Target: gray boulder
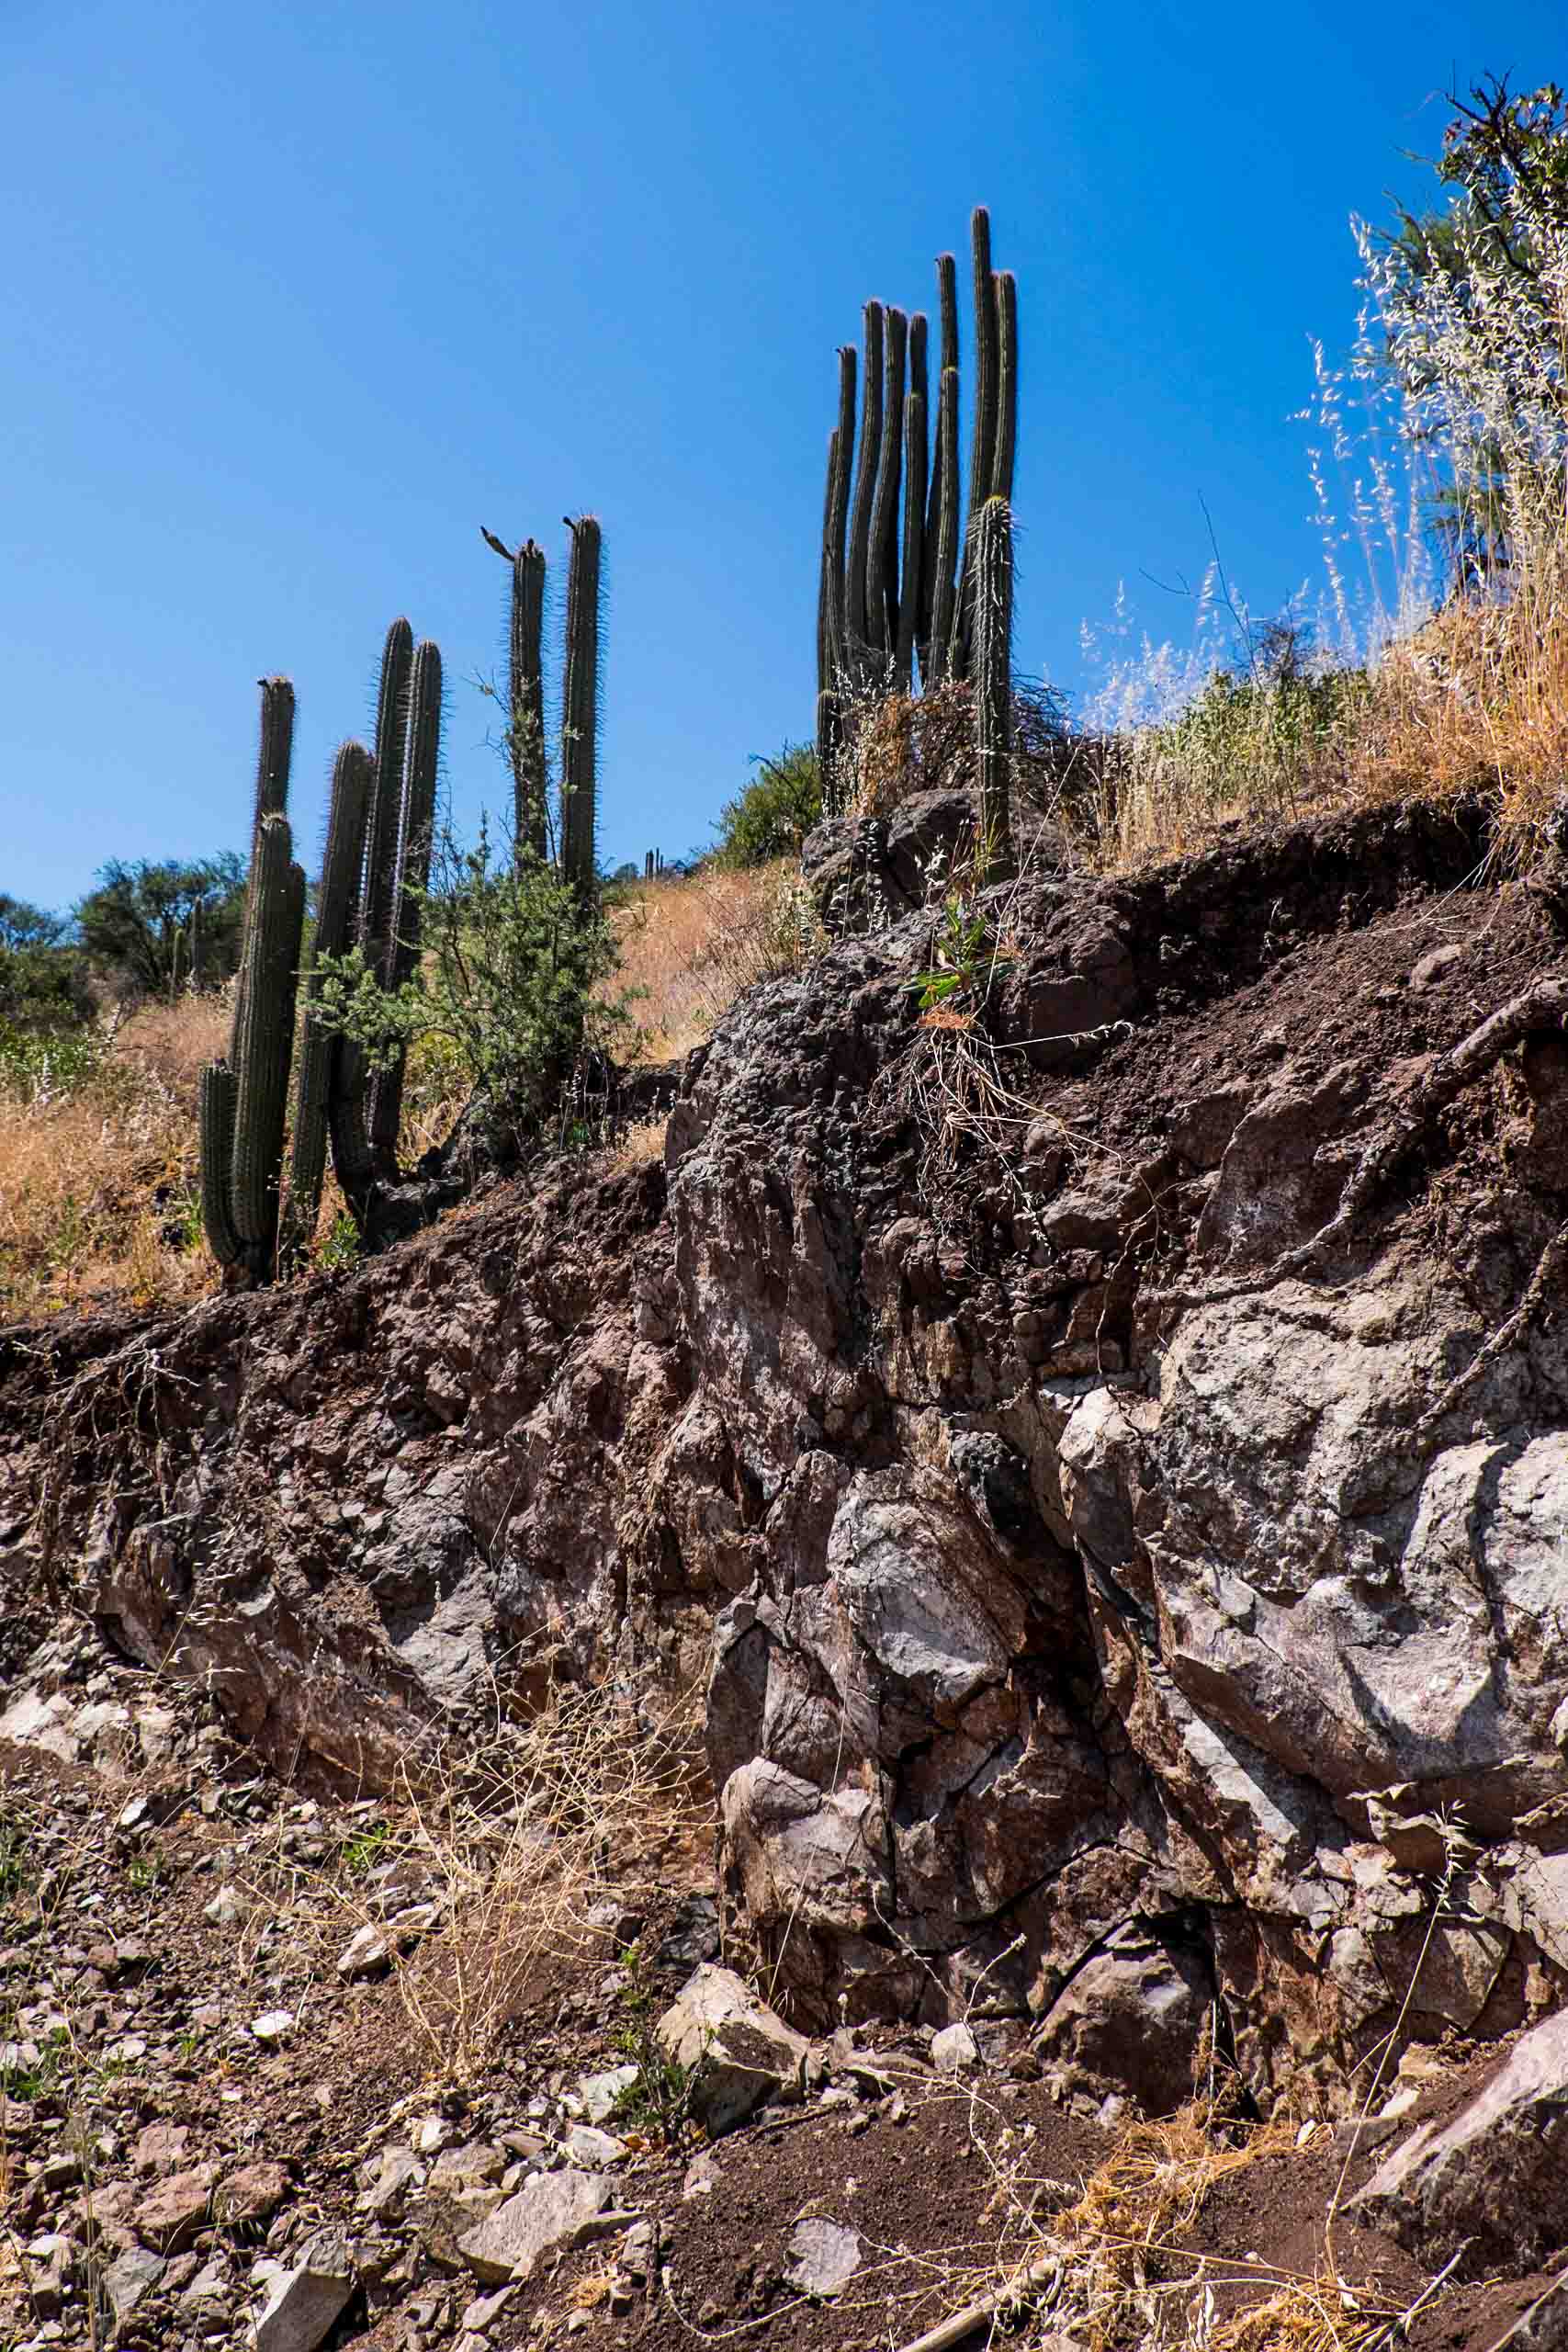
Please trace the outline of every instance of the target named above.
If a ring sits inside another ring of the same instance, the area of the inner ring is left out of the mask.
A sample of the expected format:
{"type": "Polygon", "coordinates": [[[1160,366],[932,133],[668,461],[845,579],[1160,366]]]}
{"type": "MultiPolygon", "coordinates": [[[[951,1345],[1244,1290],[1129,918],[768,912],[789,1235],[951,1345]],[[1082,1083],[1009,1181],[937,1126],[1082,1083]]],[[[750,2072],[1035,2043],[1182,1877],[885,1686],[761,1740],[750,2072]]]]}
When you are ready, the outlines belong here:
{"type": "Polygon", "coordinates": [[[705,1962],[694,1973],[656,2028],[661,2049],[689,2075],[692,2111],[713,2135],[727,2131],[765,2102],[783,2094],[799,2095],[809,2044],[754,1996],[733,1971],[705,1962]]]}

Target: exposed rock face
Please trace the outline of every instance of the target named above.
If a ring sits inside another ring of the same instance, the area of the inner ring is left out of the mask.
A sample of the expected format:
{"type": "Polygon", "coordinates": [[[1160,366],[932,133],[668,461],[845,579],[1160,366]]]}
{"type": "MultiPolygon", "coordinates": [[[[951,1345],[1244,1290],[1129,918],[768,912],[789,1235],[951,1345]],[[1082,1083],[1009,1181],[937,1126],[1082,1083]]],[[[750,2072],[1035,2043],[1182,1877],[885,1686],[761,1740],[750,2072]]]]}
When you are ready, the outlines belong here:
{"type": "Polygon", "coordinates": [[[1559,2253],[1568,2233],[1568,2014],[1559,2014],[1528,2032],[1488,2082],[1445,2124],[1425,2123],[1386,2160],[1355,2201],[1436,2268],[1457,2257],[1461,2275],[1477,2276],[1491,2268],[1523,2266],[1559,2253]]]}
{"type": "MultiPolygon", "coordinates": [[[[1456,895],[1478,862],[1473,822],[1390,810],[1109,886],[1049,875],[1011,893],[1018,939],[986,1032],[922,1026],[911,978],[931,965],[931,920],[882,888],[883,929],[843,940],[812,972],[752,990],[694,1061],[670,1122],[666,1170],[503,1196],[361,1271],[162,1323],[31,1335],[0,1369],[18,1498],[0,1531],[30,1577],[39,1546],[128,1649],[212,1681],[243,1730],[275,1758],[347,1779],[383,1777],[419,1723],[464,1703],[504,1652],[586,1672],[617,1661],[708,1673],[708,1729],[729,1900],[804,2024],[892,2007],[939,2023],[971,2004],[983,2033],[1033,2033],[1066,2079],[1121,2080],[1156,2105],[1178,2096],[1212,2000],[1257,2088],[1304,2071],[1332,2108],[1348,2066],[1384,2035],[1502,2034],[1557,2003],[1568,1974],[1568,1330],[1552,1299],[1507,1326],[1568,1206],[1568,1061],[1544,1033],[1457,1091],[1320,1258],[1301,1251],[1334,1215],[1365,1145],[1404,1116],[1435,1059],[1562,956],[1547,918],[1520,896],[1456,895]],[[974,1057],[1017,1098],[979,1132],[974,1057]]],[[[27,1684],[55,1737],[48,1650],[27,1684]]],[[[907,818],[942,839],[952,810],[907,818]]]]}

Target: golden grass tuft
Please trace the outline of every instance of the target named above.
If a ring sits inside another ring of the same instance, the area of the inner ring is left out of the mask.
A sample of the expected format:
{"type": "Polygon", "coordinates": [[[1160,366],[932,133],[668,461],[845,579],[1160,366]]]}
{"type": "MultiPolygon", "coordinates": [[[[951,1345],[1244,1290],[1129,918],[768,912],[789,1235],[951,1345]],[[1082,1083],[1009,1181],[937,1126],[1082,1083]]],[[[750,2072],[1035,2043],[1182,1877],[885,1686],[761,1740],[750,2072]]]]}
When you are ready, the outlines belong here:
{"type": "Polygon", "coordinates": [[[645,1058],[658,1064],[678,1058],[710,1036],[718,1021],[747,987],[800,967],[823,943],[801,890],[793,860],[754,869],[709,868],[690,876],[665,875],[632,888],[612,916],[623,961],[606,992],[630,994],[628,1008],[645,1058]]]}
{"type": "Polygon", "coordinates": [[[218,1286],[219,1271],[200,1235],[197,1201],[198,1169],[195,1103],[198,1067],[226,1046],[230,1013],[220,999],[194,997],[133,1013],[107,1041],[97,1069],[67,1090],[0,1088],[0,1316],[11,1317],[87,1305],[164,1305],[199,1296],[218,1286]]]}

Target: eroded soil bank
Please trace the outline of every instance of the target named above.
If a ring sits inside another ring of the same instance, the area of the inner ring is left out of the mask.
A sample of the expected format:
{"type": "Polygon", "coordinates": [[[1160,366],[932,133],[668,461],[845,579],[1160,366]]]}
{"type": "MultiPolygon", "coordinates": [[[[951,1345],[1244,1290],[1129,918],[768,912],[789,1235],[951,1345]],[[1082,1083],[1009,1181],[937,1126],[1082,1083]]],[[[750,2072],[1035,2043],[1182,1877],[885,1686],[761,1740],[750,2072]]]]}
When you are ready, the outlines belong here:
{"type": "Polygon", "coordinates": [[[1176,2105],[1214,2031],[1256,2102],[1333,2117],[1414,2046],[1495,2047],[1561,2007],[1568,1974],[1568,1327],[1562,1314],[1568,1190],[1568,959],[1547,904],[1487,870],[1480,817],[1392,808],[1221,850],[1128,883],[1037,873],[997,901],[1008,960],[979,1019],[921,1017],[939,922],[903,889],[956,821],[937,804],[826,845],[866,923],[806,975],[751,991],[687,1068],[660,1163],[612,1176],[559,1166],[498,1191],[365,1268],[168,1318],[24,1329],[0,1340],[10,1735],[70,1744],[81,1693],[73,1618],[84,1612],[119,1653],[205,1691],[266,1764],[339,1799],[386,1787],[422,1728],[566,1674],[702,1689],[729,1934],[802,2026],[970,2018],[987,2064],[1038,2064],[1059,2095],[1176,2105]]]}

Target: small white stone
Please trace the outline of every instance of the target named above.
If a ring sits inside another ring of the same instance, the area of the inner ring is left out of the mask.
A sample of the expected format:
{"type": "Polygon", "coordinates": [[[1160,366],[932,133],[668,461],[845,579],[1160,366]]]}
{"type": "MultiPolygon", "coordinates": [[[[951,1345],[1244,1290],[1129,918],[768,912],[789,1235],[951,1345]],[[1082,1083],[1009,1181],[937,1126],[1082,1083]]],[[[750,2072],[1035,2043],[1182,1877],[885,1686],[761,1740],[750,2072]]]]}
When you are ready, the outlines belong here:
{"type": "Polygon", "coordinates": [[[250,2030],[254,2038],[265,2046],[275,2046],[282,2042],[291,2031],[296,2021],[293,2011],[278,2008],[262,2013],[252,2020],[250,2030]]]}

